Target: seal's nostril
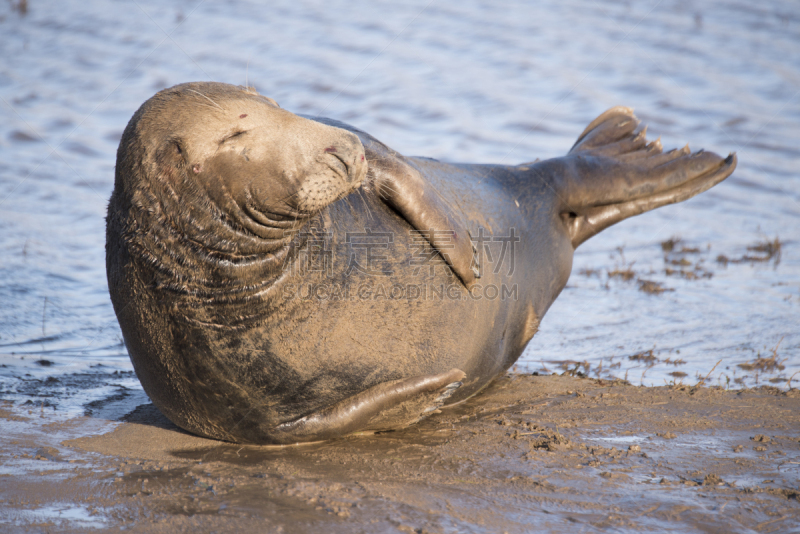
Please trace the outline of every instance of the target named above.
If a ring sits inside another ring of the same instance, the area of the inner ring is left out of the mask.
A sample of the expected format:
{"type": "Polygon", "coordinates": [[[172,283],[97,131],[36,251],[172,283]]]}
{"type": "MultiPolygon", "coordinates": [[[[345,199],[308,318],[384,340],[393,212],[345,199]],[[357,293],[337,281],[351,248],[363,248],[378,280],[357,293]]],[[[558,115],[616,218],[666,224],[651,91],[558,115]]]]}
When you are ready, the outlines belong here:
{"type": "Polygon", "coordinates": [[[328,147],[323,150],[328,153],[333,153],[337,152],[337,151],[336,147],[332,146],[328,147]]]}

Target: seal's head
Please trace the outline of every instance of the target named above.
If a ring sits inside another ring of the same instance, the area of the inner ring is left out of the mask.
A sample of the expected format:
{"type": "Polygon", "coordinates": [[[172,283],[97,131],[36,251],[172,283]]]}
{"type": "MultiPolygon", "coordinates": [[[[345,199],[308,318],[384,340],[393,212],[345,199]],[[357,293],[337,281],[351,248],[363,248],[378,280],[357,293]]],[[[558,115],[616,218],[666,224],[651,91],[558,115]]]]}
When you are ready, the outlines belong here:
{"type": "Polygon", "coordinates": [[[367,164],[360,139],[350,132],[294,115],[252,89],[217,83],[187,83],[158,92],[135,113],[124,132],[118,151],[115,188],[109,208],[109,229],[121,234],[134,261],[150,265],[154,278],[151,283],[187,295],[255,291],[279,275],[301,227],[327,206],[357,189],[366,178],[367,164]]]}
{"type": "Polygon", "coordinates": [[[227,213],[240,223],[249,224],[242,216],[269,228],[271,221],[285,218],[304,219],[359,187],[366,175],[367,166],[360,140],[351,133],[300,117],[282,109],[272,99],[259,95],[252,89],[217,83],[187,83],[161,91],[145,103],[133,117],[124,134],[117,156],[124,165],[142,165],[143,179],[166,180],[176,188],[186,187],[203,190],[221,206],[233,200],[243,213],[227,213]]]}

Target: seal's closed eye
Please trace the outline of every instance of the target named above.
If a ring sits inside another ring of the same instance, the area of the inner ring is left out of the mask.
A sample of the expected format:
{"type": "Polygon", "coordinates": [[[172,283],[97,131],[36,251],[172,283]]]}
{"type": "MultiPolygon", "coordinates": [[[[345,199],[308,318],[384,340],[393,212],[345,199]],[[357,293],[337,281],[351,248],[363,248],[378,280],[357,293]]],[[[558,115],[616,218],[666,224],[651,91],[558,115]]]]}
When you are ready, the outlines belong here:
{"type": "Polygon", "coordinates": [[[233,133],[224,138],[220,141],[220,145],[230,140],[238,137],[243,135],[247,133],[247,130],[241,130],[233,133]]]}

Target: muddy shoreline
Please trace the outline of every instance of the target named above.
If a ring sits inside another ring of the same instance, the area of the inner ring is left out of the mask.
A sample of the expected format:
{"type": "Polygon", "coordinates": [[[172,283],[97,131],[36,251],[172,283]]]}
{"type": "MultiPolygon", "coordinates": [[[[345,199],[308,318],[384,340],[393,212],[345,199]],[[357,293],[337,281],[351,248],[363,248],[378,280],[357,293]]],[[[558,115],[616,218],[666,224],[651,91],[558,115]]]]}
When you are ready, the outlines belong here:
{"type": "Polygon", "coordinates": [[[0,280],[0,532],[210,531],[275,532],[410,532],[651,531],[798,532],[798,388],[800,384],[800,259],[797,230],[800,219],[800,138],[798,13],[785,2],[523,2],[497,9],[483,2],[337,2],[277,2],[262,10],[247,2],[106,2],[17,0],[0,7],[3,59],[0,88],[6,120],[0,122],[0,280]],[[519,372],[580,373],[606,382],[565,376],[508,376],[485,394],[408,430],[286,449],[241,447],[204,440],[180,432],[153,411],[132,370],[105,282],[105,220],[119,141],[131,114],[154,92],[179,83],[210,79],[255,87],[293,112],[340,119],[372,133],[402,153],[455,161],[510,164],[562,156],[591,118],[613,105],[633,106],[664,146],[737,153],[741,166],[729,180],[698,198],[623,222],[580,246],[568,283],[517,364],[519,372]],[[707,377],[705,384],[742,391],[683,388],[707,377]],[[642,385],[650,388],[614,384],[611,375],[642,385]]]}
{"type": "Polygon", "coordinates": [[[800,524],[800,391],[766,387],[744,390],[684,386],[644,387],[587,378],[508,374],[477,397],[404,430],[373,435],[355,435],[329,442],[287,447],[242,446],[195,437],[176,428],[146,401],[113,420],[111,406],[127,396],[118,392],[88,406],[83,417],[58,418],[58,393],[27,405],[5,401],[0,407],[4,437],[0,442],[0,523],[4,532],[98,532],[124,529],[136,532],[239,530],[252,532],[528,532],[532,527],[552,531],[726,531],[791,532],[800,524]]]}

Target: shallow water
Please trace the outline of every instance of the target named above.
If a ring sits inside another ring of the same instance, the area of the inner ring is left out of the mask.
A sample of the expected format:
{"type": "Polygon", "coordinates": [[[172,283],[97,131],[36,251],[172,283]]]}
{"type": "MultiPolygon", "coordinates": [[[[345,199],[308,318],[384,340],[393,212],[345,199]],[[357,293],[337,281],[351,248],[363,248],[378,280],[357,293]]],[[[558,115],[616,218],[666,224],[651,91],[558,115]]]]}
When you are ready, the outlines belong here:
{"type": "Polygon", "coordinates": [[[0,7],[0,340],[0,386],[6,398],[25,399],[23,378],[131,369],[107,292],[104,260],[104,214],[112,187],[116,145],[135,108],[160,88],[195,79],[252,85],[293,112],[331,116],[368,131],[402,153],[453,161],[515,163],[564,154],[587,123],[610,105],[632,106],[668,148],[685,144],[721,153],[738,152],[739,167],[728,181],[694,199],[623,222],[583,245],[576,254],[572,277],[520,361],[518,369],[545,372],[574,370],[602,377],[614,376],[649,385],[683,381],[692,384],[713,370],[705,383],[733,386],[772,383],[782,388],[800,367],[800,229],[800,10],[785,2],[590,2],[510,3],[501,9],[491,2],[287,2],[155,2],[61,1],[58,6],[30,0],[22,11],[15,2],[0,7]],[[734,259],[756,254],[746,247],[778,237],[781,255],[765,262],[718,263],[719,254],[734,259]],[[665,255],[660,244],[676,235],[697,252],[665,255]],[[640,291],[637,279],[655,281],[671,291],[653,295],[640,291]],[[761,355],[781,365],[748,371],[740,367],[761,355]],[[665,273],[666,267],[699,273],[697,281],[665,273]],[[608,277],[616,269],[633,271],[632,281],[608,277]]]}

